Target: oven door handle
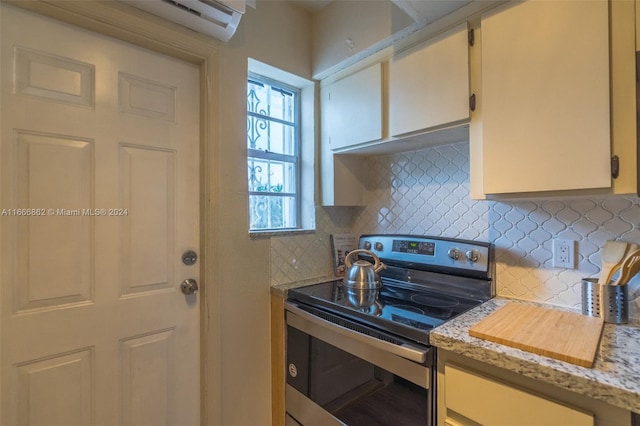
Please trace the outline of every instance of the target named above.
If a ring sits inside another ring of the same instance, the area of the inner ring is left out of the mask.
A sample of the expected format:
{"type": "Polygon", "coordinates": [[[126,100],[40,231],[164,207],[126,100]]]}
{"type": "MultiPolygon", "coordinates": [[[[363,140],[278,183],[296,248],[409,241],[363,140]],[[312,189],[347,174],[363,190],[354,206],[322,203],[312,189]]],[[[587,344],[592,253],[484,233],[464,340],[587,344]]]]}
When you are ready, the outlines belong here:
{"type": "MultiPolygon", "coordinates": [[[[317,325],[331,330],[341,335],[358,341],[362,343],[415,362],[424,364],[427,358],[427,350],[405,343],[401,345],[388,342],[354,331],[318,317],[303,310],[289,302],[285,302],[285,309],[301,317],[305,320],[317,325]]],[[[287,316],[287,324],[297,328],[295,324],[291,324],[290,318],[287,316]]]]}

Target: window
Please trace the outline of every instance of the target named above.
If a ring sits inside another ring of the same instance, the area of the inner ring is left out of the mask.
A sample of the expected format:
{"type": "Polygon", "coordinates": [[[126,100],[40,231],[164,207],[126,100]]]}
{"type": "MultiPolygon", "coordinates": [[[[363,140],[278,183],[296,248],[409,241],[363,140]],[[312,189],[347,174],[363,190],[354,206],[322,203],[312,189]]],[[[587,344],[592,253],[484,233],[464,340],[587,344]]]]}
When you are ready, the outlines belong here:
{"type": "Polygon", "coordinates": [[[300,228],[300,167],[299,154],[300,128],[299,124],[300,94],[299,90],[254,74],[249,74],[247,88],[247,137],[249,206],[250,231],[294,229],[300,228]]]}

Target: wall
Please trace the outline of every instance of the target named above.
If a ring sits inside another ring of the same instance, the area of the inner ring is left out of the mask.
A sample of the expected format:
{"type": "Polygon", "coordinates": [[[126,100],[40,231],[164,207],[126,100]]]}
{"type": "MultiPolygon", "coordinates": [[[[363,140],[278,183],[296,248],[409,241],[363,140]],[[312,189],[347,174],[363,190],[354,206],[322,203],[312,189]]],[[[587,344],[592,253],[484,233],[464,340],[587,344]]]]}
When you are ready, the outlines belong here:
{"type": "MultiPolygon", "coordinates": [[[[606,240],[619,238],[625,240],[640,243],[640,200],[634,196],[622,196],[531,199],[511,201],[475,201],[469,199],[469,146],[466,142],[394,155],[373,157],[368,160],[367,168],[370,172],[367,191],[367,208],[351,210],[343,209],[353,215],[351,231],[359,235],[363,233],[401,233],[434,235],[490,241],[496,245],[496,280],[498,296],[538,301],[580,309],[581,303],[581,278],[599,275],[600,249],[606,240]],[[553,238],[577,240],[577,269],[554,268],[551,264],[553,238]]],[[[630,310],[633,317],[640,318],[640,277],[632,280],[630,310]]],[[[275,265],[274,260],[279,258],[280,244],[272,244],[272,278],[280,279],[287,276],[287,262],[275,265]]],[[[322,222],[330,229],[319,229],[320,237],[333,232],[330,222],[322,222]]],[[[323,240],[324,250],[329,253],[327,242],[323,240]]],[[[304,270],[306,266],[297,263],[298,270],[304,270]]]]}
{"type": "Polygon", "coordinates": [[[391,1],[367,1],[335,0],[312,15],[312,65],[314,78],[321,79],[336,71],[340,68],[339,64],[343,61],[351,58],[353,63],[377,51],[376,44],[384,45],[386,40],[409,28],[414,22],[410,17],[391,1]]]}
{"type": "Polygon", "coordinates": [[[220,270],[217,292],[221,300],[219,312],[213,312],[220,320],[220,382],[221,410],[218,417],[222,425],[267,425],[271,423],[270,370],[269,290],[270,284],[269,239],[250,239],[248,232],[247,170],[246,155],[246,82],[248,57],[252,58],[305,78],[310,79],[309,33],[310,19],[308,13],[284,1],[258,1],[255,9],[248,7],[236,33],[229,43],[220,48],[220,103],[218,169],[210,172],[217,173],[219,222],[216,229],[218,245],[215,253],[220,270]]]}
{"type": "Polygon", "coordinates": [[[307,233],[300,235],[275,237],[271,239],[271,273],[272,285],[309,280],[318,280],[324,278],[328,280],[333,279],[333,268],[330,247],[330,234],[348,233],[352,232],[354,225],[352,212],[349,208],[337,207],[316,207],[316,231],[312,233],[307,233]]]}

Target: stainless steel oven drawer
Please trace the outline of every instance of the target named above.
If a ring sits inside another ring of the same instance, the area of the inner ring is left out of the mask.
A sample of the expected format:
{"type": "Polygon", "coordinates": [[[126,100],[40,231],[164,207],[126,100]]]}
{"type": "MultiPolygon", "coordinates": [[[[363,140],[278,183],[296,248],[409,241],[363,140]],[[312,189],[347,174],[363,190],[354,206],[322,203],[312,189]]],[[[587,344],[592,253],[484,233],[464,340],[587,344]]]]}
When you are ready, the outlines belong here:
{"type": "Polygon", "coordinates": [[[326,342],[358,357],[379,366],[416,384],[429,389],[431,381],[431,370],[425,367],[430,357],[430,352],[435,350],[430,347],[426,347],[405,345],[401,346],[379,340],[319,318],[288,302],[285,305],[287,325],[326,342]]]}
{"type": "Polygon", "coordinates": [[[351,329],[349,323],[342,326],[306,311],[288,301],[285,306],[287,329],[287,382],[285,394],[287,412],[292,419],[305,426],[316,425],[334,425],[367,424],[373,419],[382,424],[395,424],[399,421],[409,424],[433,425],[433,361],[434,347],[386,342],[351,329]],[[401,355],[424,361],[413,361],[401,355]]]}

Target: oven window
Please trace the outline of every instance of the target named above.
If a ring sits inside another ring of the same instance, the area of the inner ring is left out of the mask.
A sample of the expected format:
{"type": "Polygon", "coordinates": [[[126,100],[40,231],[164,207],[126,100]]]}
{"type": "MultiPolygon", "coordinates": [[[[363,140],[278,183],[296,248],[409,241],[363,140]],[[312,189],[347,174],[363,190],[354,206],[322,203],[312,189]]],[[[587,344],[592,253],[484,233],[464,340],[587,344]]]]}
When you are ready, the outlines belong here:
{"type": "Polygon", "coordinates": [[[427,425],[427,397],[426,390],[389,373],[384,373],[389,375],[388,379],[382,382],[380,386],[374,389],[369,393],[365,390],[360,394],[358,399],[352,401],[338,409],[332,411],[331,407],[326,408],[336,417],[348,425],[369,425],[373,424],[390,425],[427,425]]]}
{"type": "Polygon", "coordinates": [[[348,425],[427,425],[429,417],[428,390],[421,387],[325,342],[289,327],[287,356],[289,365],[295,364],[297,368],[297,376],[294,380],[289,373],[288,383],[332,415],[348,425]]]}

